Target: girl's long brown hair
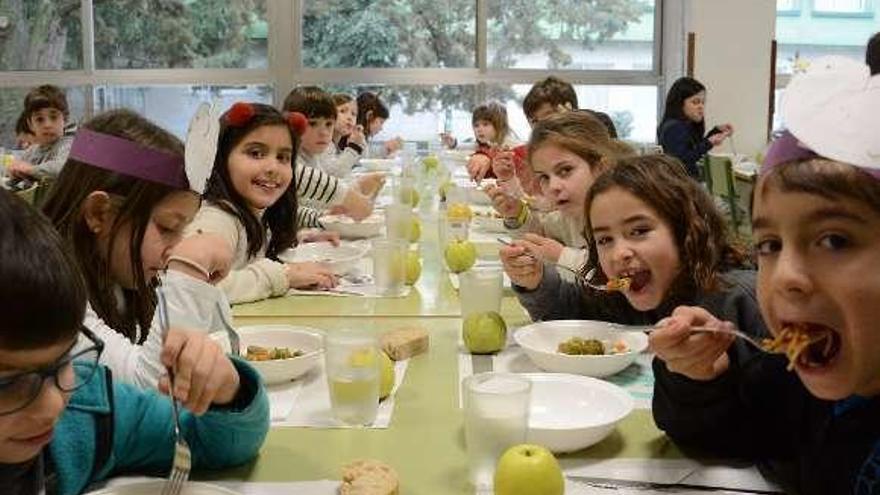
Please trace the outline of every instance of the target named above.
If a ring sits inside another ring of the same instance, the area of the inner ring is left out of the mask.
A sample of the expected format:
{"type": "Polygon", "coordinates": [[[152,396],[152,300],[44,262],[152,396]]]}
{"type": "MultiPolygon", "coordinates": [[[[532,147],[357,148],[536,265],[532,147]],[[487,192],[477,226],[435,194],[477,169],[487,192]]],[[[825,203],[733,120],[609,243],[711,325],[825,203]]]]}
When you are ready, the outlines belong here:
{"type": "MultiPolygon", "coordinates": [[[[702,186],[688,176],[682,164],[674,158],[658,155],[634,156],[619,160],[616,166],[601,175],[588,191],[586,203],[587,219],[586,227],[589,241],[589,260],[585,267],[598,267],[598,252],[591,234],[592,228],[589,212],[595,198],[613,188],[623,189],[647,204],[671,228],[681,263],[681,269],[665,299],[687,297],[697,292],[712,292],[720,287],[719,274],[729,269],[746,266],[745,250],[736,246],[729,240],[727,223],[715,206],[714,200],[702,186]]],[[[595,269],[592,282],[599,284],[606,281],[605,275],[595,269]]]]}
{"type": "MultiPolygon", "coordinates": [[[[142,343],[148,334],[156,304],[154,290],[157,280],[145,280],[141,255],[141,245],[154,207],[169,194],[178,190],[168,186],[116,173],[69,158],[62,170],[44,206],[43,210],[67,244],[72,247],[76,261],[85,279],[90,306],[106,324],[136,343],[142,343]],[[87,226],[82,209],[84,200],[94,191],[103,191],[110,195],[116,215],[109,233],[109,246],[114,246],[121,229],[130,225],[131,235],[128,240],[132,270],[135,280],[135,290],[122,290],[124,308],[120,308],[116,295],[118,284],[112,280],[110,266],[111,254],[101,256],[94,233],[87,226]],[[138,339],[138,325],[141,331],[138,339]]],[[[81,126],[97,132],[115,136],[158,150],[182,156],[184,151],[183,143],[176,137],[132,111],[121,109],[102,113],[81,126]]]]}

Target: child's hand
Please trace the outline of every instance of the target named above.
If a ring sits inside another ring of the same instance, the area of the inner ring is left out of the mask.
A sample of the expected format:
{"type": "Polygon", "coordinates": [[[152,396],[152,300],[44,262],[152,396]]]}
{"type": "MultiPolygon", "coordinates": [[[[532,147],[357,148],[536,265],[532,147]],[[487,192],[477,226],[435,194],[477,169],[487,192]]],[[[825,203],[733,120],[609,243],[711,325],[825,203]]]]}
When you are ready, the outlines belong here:
{"type": "Polygon", "coordinates": [[[467,169],[471,180],[480,183],[491,168],[491,160],[486,154],[478,153],[471,156],[467,164],[467,169]]]}
{"type": "Polygon", "coordinates": [[[384,173],[380,172],[366,174],[358,178],[355,183],[356,188],[364,195],[370,198],[375,198],[381,190],[385,183],[386,178],[384,173]]]}
{"type": "Polygon", "coordinates": [[[13,177],[19,179],[35,178],[35,170],[34,166],[27,162],[18,159],[14,159],[8,168],[8,173],[13,177]]]}
{"type": "Polygon", "coordinates": [[[734,340],[734,336],[722,333],[690,332],[691,326],[708,326],[713,327],[728,326],[732,328],[731,322],[721,322],[705,309],[698,307],[681,306],[676,308],[671,316],[661,321],[658,328],[650,334],[649,341],[652,351],[665,362],[669,370],[683,375],[695,380],[706,381],[714,379],[726,371],[729,366],[729,359],[726,351],[734,340]]]}
{"type": "Polygon", "coordinates": [[[172,258],[168,264],[168,268],[185,273],[201,280],[214,284],[225,278],[231,269],[233,258],[232,250],[228,243],[218,234],[198,232],[198,234],[185,238],[178,243],[171,251],[171,256],[179,256],[184,262],[172,258]],[[208,279],[204,280],[205,273],[190,265],[186,261],[192,261],[209,273],[208,279]]]}
{"type": "Polygon", "coordinates": [[[719,132],[710,136],[707,138],[713,146],[718,146],[727,138],[727,134],[723,132],[719,132]]]}
{"type": "MultiPolygon", "coordinates": [[[[237,371],[223,350],[207,333],[199,331],[190,331],[170,328],[166,337],[160,357],[162,364],[174,370],[174,396],[189,410],[197,416],[206,412],[211,404],[227,404],[234,399],[239,389],[240,379],[237,371]]],[[[170,395],[170,382],[167,375],[159,380],[159,391],[170,395]]]]}
{"type": "Polygon", "coordinates": [[[539,286],[543,277],[543,263],[533,256],[529,255],[528,250],[518,241],[514,241],[513,245],[509,246],[503,246],[499,251],[500,258],[505,271],[508,275],[513,283],[528,290],[533,290],[539,286]]]}
{"type": "Polygon", "coordinates": [[[373,210],[373,203],[371,199],[359,192],[357,187],[348,190],[341,205],[341,212],[355,220],[360,221],[370,216],[373,210]]]}
{"type": "Polygon", "coordinates": [[[297,233],[297,238],[299,243],[329,242],[332,246],[339,246],[340,242],[340,237],[338,232],[315,229],[309,229],[305,230],[302,230],[297,233]]]}
{"type": "Polygon", "coordinates": [[[549,261],[553,263],[557,263],[564,247],[564,245],[553,239],[545,237],[532,233],[526,233],[522,238],[518,240],[520,244],[524,246],[528,251],[536,256],[540,259],[549,261]]]}
{"type": "Polygon", "coordinates": [[[515,176],[514,155],[513,151],[505,149],[498,152],[492,161],[492,169],[496,177],[500,180],[510,180],[515,176]]]}
{"type": "Polygon", "coordinates": [[[734,133],[734,129],[732,125],[728,123],[724,123],[726,124],[719,125],[718,127],[726,136],[730,136],[734,133]]]}
{"type": "Polygon", "coordinates": [[[384,144],[385,151],[387,155],[391,155],[401,149],[403,145],[403,140],[399,136],[387,141],[384,144]]]}
{"type": "Polygon", "coordinates": [[[338,283],[338,276],[323,264],[312,262],[301,262],[299,263],[290,263],[286,264],[286,273],[288,280],[289,287],[297,289],[329,289],[335,287],[338,283]]]}
{"type": "Polygon", "coordinates": [[[495,185],[487,185],[484,190],[491,200],[494,208],[499,214],[505,218],[515,218],[519,216],[521,210],[524,206],[520,200],[515,197],[509,195],[504,191],[502,187],[495,185]]]}
{"type": "Polygon", "coordinates": [[[365,149],[367,145],[363,125],[356,125],[353,130],[348,137],[348,141],[358,145],[363,149],[365,149]]]}

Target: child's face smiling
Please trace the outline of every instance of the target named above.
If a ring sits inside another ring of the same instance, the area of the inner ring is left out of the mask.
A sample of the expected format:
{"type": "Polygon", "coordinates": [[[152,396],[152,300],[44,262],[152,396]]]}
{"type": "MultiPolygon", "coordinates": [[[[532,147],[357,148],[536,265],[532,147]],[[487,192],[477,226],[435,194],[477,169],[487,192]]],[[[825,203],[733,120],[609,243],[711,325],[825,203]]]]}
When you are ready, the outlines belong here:
{"type": "Polygon", "coordinates": [[[490,144],[495,142],[497,134],[495,127],[491,122],[484,120],[478,120],[473,126],[474,134],[477,141],[486,144],[490,144]]]}
{"type": "Polygon", "coordinates": [[[564,216],[575,218],[582,218],[584,214],[584,207],[587,191],[594,181],[595,177],[589,164],[579,156],[565,149],[553,144],[547,144],[537,148],[530,158],[533,171],[539,181],[543,193],[564,216]]]}
{"type": "Polygon", "coordinates": [[[334,119],[320,118],[310,118],[308,128],[302,136],[300,142],[300,150],[310,155],[315,156],[324,153],[332,141],[333,133],[336,123],[334,119]]]}
{"type": "MultiPolygon", "coordinates": [[[[34,458],[51,440],[55,424],[67,405],[69,394],[61,391],[52,379],[47,379],[43,383],[38,397],[23,409],[7,415],[0,415],[0,464],[10,464],[21,463],[34,458]]],[[[33,350],[10,350],[0,349],[0,377],[6,377],[50,366],[66,355],[73,342],[65,341],[52,346],[33,350]]],[[[60,372],[66,377],[72,377],[73,371],[70,366],[60,372]]]]}
{"type": "Polygon", "coordinates": [[[655,210],[632,194],[618,187],[614,187],[597,195],[593,200],[590,211],[593,238],[596,243],[600,265],[607,277],[631,277],[631,287],[623,294],[636,310],[645,311],[657,308],[663,301],[680,270],[679,252],[670,226],[662,220],[655,210]]]}
{"type": "Polygon", "coordinates": [[[841,399],[853,394],[872,396],[880,393],[880,280],[880,213],[860,201],[844,198],[830,198],[802,192],[784,192],[774,185],[759,183],[754,202],[754,240],[759,259],[758,296],[763,316],[771,331],[776,335],[787,323],[805,324],[807,329],[833,330],[832,349],[828,356],[817,356],[819,349],[809,349],[795,365],[795,369],[806,387],[817,397],[829,400],[841,399]]]}
{"type": "Polygon", "coordinates": [[[337,118],[336,122],[335,133],[340,136],[347,136],[351,134],[355,128],[357,112],[357,105],[355,101],[351,101],[338,106],[337,107],[337,118]]]}
{"type": "Polygon", "coordinates": [[[32,113],[29,119],[29,124],[34,134],[34,143],[41,145],[47,145],[55,142],[62,136],[65,120],[62,112],[53,108],[44,108],[32,113]]]}
{"type": "Polygon", "coordinates": [[[293,152],[290,132],[286,127],[279,125],[257,127],[253,130],[234,147],[226,161],[232,186],[243,199],[248,207],[256,211],[263,210],[274,204],[284,193],[290,184],[293,176],[292,156],[293,152]]]}

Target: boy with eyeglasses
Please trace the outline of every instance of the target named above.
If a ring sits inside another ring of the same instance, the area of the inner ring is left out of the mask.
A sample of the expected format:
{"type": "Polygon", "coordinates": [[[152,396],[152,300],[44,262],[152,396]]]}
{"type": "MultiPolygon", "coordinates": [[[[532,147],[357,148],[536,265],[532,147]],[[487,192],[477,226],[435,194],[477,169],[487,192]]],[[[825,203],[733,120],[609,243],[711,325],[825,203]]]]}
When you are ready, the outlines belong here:
{"type": "MultiPolygon", "coordinates": [[[[46,219],[10,193],[0,189],[0,314],[4,315],[0,326],[0,484],[5,495],[80,494],[92,483],[120,473],[165,475],[171,466],[174,450],[173,419],[169,400],[155,393],[113,383],[109,370],[97,364],[104,344],[82,325],[86,304],[86,288],[73,260],[46,219]],[[81,333],[92,343],[72,353],[72,349],[81,333]]],[[[192,448],[193,468],[221,468],[245,462],[255,456],[268,430],[268,400],[256,372],[244,362],[232,359],[238,375],[238,385],[223,383],[216,390],[205,390],[213,405],[201,417],[184,411],[181,415],[181,433],[192,448]]],[[[173,351],[162,361],[175,362],[173,351]]]]}

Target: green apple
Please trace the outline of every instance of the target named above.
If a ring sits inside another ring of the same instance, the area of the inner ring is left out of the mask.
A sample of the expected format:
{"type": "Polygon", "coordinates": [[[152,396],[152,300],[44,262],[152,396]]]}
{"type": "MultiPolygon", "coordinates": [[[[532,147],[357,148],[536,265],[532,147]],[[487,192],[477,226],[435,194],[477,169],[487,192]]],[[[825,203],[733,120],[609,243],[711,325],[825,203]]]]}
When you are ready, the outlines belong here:
{"type": "Polygon", "coordinates": [[[496,312],[492,311],[473,313],[467,316],[463,322],[463,339],[466,346],[469,351],[474,354],[488,354],[500,351],[505,347],[507,334],[507,329],[506,324],[502,317],[496,312]]]}
{"type": "Polygon", "coordinates": [[[494,477],[494,495],[563,495],[565,490],[562,471],[557,461],[551,452],[543,446],[531,444],[521,444],[509,448],[498,460],[494,477]]]}
{"type": "Polygon", "coordinates": [[[410,205],[414,208],[418,206],[420,199],[419,193],[413,186],[407,186],[400,189],[400,201],[404,204],[410,205]]]}
{"type": "Polygon", "coordinates": [[[409,233],[409,240],[411,243],[415,243],[419,241],[421,234],[421,224],[419,219],[414,215],[413,215],[411,227],[409,233]]]}
{"type": "Polygon", "coordinates": [[[450,271],[454,273],[460,273],[468,270],[475,264],[477,256],[477,250],[473,243],[466,240],[452,240],[447,245],[444,251],[444,258],[450,271]]]}
{"type": "Polygon", "coordinates": [[[440,162],[437,156],[431,155],[425,157],[422,161],[423,166],[426,172],[430,172],[438,169],[440,162]]]}
{"type": "Polygon", "coordinates": [[[379,396],[380,400],[387,398],[391,394],[395,380],[395,372],[394,363],[384,351],[380,353],[380,391],[379,396]]]}
{"type": "Polygon", "coordinates": [[[406,267],[406,284],[413,285],[417,282],[420,276],[422,268],[420,260],[420,256],[418,251],[410,251],[407,256],[406,267]]]}

